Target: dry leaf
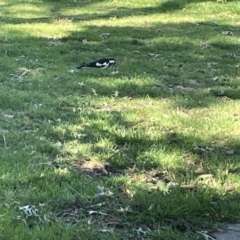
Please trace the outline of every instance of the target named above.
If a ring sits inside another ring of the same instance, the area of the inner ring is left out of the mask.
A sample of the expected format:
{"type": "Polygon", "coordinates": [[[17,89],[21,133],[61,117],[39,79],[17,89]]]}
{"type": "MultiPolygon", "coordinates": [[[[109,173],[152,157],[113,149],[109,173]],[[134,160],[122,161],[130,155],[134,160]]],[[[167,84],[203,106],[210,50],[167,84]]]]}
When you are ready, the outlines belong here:
{"type": "Polygon", "coordinates": [[[143,227],[138,227],[138,229],[134,229],[137,233],[137,234],[141,235],[140,234],[146,235],[148,231],[144,231],[142,228],[143,227]]]}
{"type": "Polygon", "coordinates": [[[113,230],[104,228],[100,230],[100,231],[104,233],[105,232],[111,232],[113,230]]]}
{"type": "Polygon", "coordinates": [[[89,217],[87,221],[88,225],[91,225],[93,223],[92,219],[92,215],[90,218],[89,217]]]}
{"type": "Polygon", "coordinates": [[[193,79],[189,79],[188,82],[193,85],[198,85],[200,84],[196,81],[198,80],[193,79]]]}
{"type": "Polygon", "coordinates": [[[8,120],[13,119],[15,116],[14,115],[4,114],[0,116],[3,118],[1,119],[8,120]]]}
{"type": "Polygon", "coordinates": [[[90,211],[92,210],[88,211],[89,215],[96,214],[102,215],[106,215],[108,214],[98,211],[90,211]]]}
{"type": "Polygon", "coordinates": [[[214,176],[211,174],[202,174],[198,176],[197,180],[209,178],[212,178],[214,176]]]}
{"type": "Polygon", "coordinates": [[[17,61],[21,61],[20,60],[26,57],[23,55],[20,56],[14,59],[17,61]]]}
{"type": "Polygon", "coordinates": [[[190,87],[184,87],[180,85],[175,85],[177,86],[174,86],[173,90],[178,90],[184,92],[191,92],[196,91],[194,88],[190,87]]]}
{"type": "Polygon", "coordinates": [[[203,174],[205,171],[203,166],[201,164],[195,171],[196,174],[203,174]]]}
{"type": "Polygon", "coordinates": [[[97,185],[98,191],[96,195],[95,193],[95,197],[106,196],[110,196],[114,194],[110,191],[109,190],[107,191],[104,190],[104,187],[98,186],[97,185]]]}
{"type": "Polygon", "coordinates": [[[127,188],[124,188],[124,193],[128,196],[132,198],[133,196],[133,194],[131,190],[127,188]]]}
{"type": "Polygon", "coordinates": [[[78,84],[80,87],[85,86],[85,83],[83,82],[78,82],[78,84]]]}
{"type": "Polygon", "coordinates": [[[233,149],[230,149],[226,151],[226,154],[229,155],[233,155],[235,153],[233,149]]]}
{"type": "Polygon", "coordinates": [[[110,35],[110,33],[109,33],[103,33],[98,36],[105,37],[110,35]]]}
{"type": "Polygon", "coordinates": [[[150,212],[154,206],[154,204],[151,204],[148,209],[150,212]]]}
{"type": "Polygon", "coordinates": [[[179,186],[179,183],[175,182],[169,182],[167,185],[168,188],[175,187],[179,186]]]}
{"type": "Polygon", "coordinates": [[[202,49],[209,48],[212,46],[208,44],[205,44],[201,46],[202,49]]]}
{"type": "Polygon", "coordinates": [[[117,97],[118,97],[119,93],[118,91],[114,91],[114,94],[113,92],[112,96],[117,97]]]}
{"type": "Polygon", "coordinates": [[[217,76],[211,79],[214,81],[218,80],[219,77],[217,76]]]}
{"type": "Polygon", "coordinates": [[[97,93],[95,89],[93,88],[91,88],[91,93],[92,91],[93,95],[97,96],[97,93]]]}
{"type": "Polygon", "coordinates": [[[16,78],[20,81],[22,81],[24,76],[29,72],[32,70],[30,70],[25,68],[21,68],[23,69],[19,69],[23,71],[20,75],[15,74],[11,74],[12,78],[12,80],[16,78]]]}
{"type": "Polygon", "coordinates": [[[186,185],[182,185],[179,187],[186,189],[190,189],[191,190],[196,188],[196,185],[194,184],[188,184],[186,185]]]}
{"type": "Polygon", "coordinates": [[[115,219],[110,219],[105,223],[108,225],[116,226],[117,225],[122,225],[122,224],[119,220],[115,219]]]}
{"type": "Polygon", "coordinates": [[[228,192],[234,190],[236,188],[236,184],[227,183],[226,182],[223,186],[226,192],[228,192]]]}
{"type": "Polygon", "coordinates": [[[159,57],[159,54],[150,53],[147,55],[153,58],[151,59],[155,59],[159,57]]]}
{"type": "Polygon", "coordinates": [[[221,33],[224,35],[233,36],[233,33],[230,31],[222,31],[221,33]]]}
{"type": "Polygon", "coordinates": [[[120,72],[118,71],[112,71],[111,73],[112,75],[116,75],[120,72]]]}
{"type": "Polygon", "coordinates": [[[120,207],[119,211],[118,209],[117,211],[123,213],[128,212],[132,212],[132,211],[129,206],[127,206],[124,208],[120,207]]]}
{"type": "Polygon", "coordinates": [[[216,240],[216,239],[206,233],[202,231],[195,231],[198,233],[203,236],[205,240],[216,240]]]}

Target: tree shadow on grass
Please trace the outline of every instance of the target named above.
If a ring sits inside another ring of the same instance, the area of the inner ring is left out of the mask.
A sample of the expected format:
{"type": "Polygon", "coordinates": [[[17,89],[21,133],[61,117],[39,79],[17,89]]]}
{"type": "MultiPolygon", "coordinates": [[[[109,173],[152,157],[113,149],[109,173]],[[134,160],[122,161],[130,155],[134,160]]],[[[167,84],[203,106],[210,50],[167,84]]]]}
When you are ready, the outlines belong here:
{"type": "MultiPolygon", "coordinates": [[[[219,137],[211,136],[208,141],[202,139],[194,136],[192,134],[185,135],[163,125],[143,126],[141,121],[132,121],[126,120],[122,112],[113,110],[106,113],[95,113],[93,112],[87,117],[93,121],[92,124],[85,126],[81,133],[87,136],[83,139],[79,139],[79,144],[91,143],[94,147],[101,140],[106,139],[110,142],[115,150],[120,154],[116,156],[120,159],[125,159],[123,163],[121,163],[124,168],[136,166],[139,164],[140,168],[145,169],[150,169],[158,167],[162,159],[156,157],[154,160],[155,154],[161,156],[165,154],[177,153],[179,159],[183,159],[177,163],[179,168],[186,169],[187,164],[199,164],[201,161],[211,165],[211,161],[213,161],[212,166],[213,168],[215,164],[221,164],[225,163],[228,149],[232,149],[234,153],[228,157],[235,161],[239,154],[239,142],[235,139],[229,140],[224,138],[224,140],[219,137]],[[185,154],[190,154],[193,159],[192,163],[184,162],[185,154]],[[151,132],[159,133],[157,137],[152,137],[151,132]],[[104,127],[102,124],[98,124],[99,120],[104,120],[104,127]],[[145,154],[152,152],[154,154],[145,154]]],[[[104,153],[105,156],[112,154],[98,146],[97,148],[92,149],[104,153]]],[[[117,163],[115,167],[120,167],[117,163]]],[[[114,164],[115,159],[112,163],[114,164]]]]}
{"type": "MultiPolygon", "coordinates": [[[[101,139],[107,139],[113,143],[119,152],[107,161],[111,164],[106,168],[110,177],[103,174],[109,188],[113,190],[115,195],[114,200],[111,200],[113,206],[128,206],[128,210],[120,217],[122,222],[129,222],[135,221],[136,226],[140,226],[145,229],[149,228],[154,234],[160,234],[162,227],[170,226],[173,230],[181,232],[195,232],[207,228],[211,225],[214,229],[214,223],[223,223],[229,221],[239,221],[239,210],[238,200],[239,194],[236,188],[230,183],[225,181],[230,174],[237,176],[240,166],[238,162],[239,154],[238,150],[240,145],[238,140],[230,139],[226,142],[222,142],[221,140],[214,137],[208,141],[193,136],[171,131],[167,131],[160,134],[156,139],[152,139],[146,132],[136,132],[136,124],[126,121],[120,112],[112,111],[105,120],[111,128],[117,124],[119,129],[123,129],[117,133],[108,129],[103,129],[95,124],[85,128],[83,132],[87,134],[88,138],[84,140],[79,140],[79,144],[83,144],[89,139],[94,146],[101,139]],[[175,159],[166,159],[168,154],[180,153],[178,163],[171,165],[171,161],[175,159]],[[162,189],[162,185],[169,185],[174,184],[170,190],[162,189]],[[181,187],[181,184],[189,184],[188,178],[194,186],[185,187],[181,187]],[[138,177],[138,173],[146,174],[147,178],[138,177]],[[227,149],[234,149],[234,154],[228,154],[227,149]],[[118,192],[126,192],[123,196],[118,192]],[[197,170],[202,166],[201,173],[197,170]],[[155,150],[154,155],[149,153],[155,150]],[[229,172],[225,172],[227,168],[229,172]]],[[[113,210],[110,214],[113,218],[116,213],[113,210]]],[[[105,149],[98,149],[98,151],[105,151],[105,149]]],[[[97,177],[96,181],[100,181],[97,177]]]]}
{"type": "MultiPolygon", "coordinates": [[[[49,94],[57,93],[59,88],[65,91],[64,95],[69,93],[76,98],[80,92],[86,96],[92,94],[91,89],[97,89],[98,96],[108,96],[117,90],[120,97],[132,97],[136,98],[149,96],[156,99],[167,98],[173,99],[178,107],[205,107],[216,102],[221,98],[239,99],[240,95],[236,87],[238,83],[237,77],[239,72],[237,67],[238,59],[238,44],[208,40],[217,34],[221,35],[221,29],[226,29],[231,26],[219,26],[215,29],[211,23],[204,23],[196,30],[192,24],[186,23],[179,24],[160,24],[147,29],[136,27],[105,27],[89,26],[84,32],[75,32],[68,36],[58,40],[26,37],[22,39],[11,39],[2,45],[7,59],[2,66],[3,70],[10,71],[8,62],[22,55],[21,47],[12,52],[11,44],[16,43],[20,46],[24,46],[27,38],[30,45],[32,40],[36,46],[41,47],[41,51],[31,52],[16,65],[20,67],[23,61],[24,66],[32,68],[42,67],[50,70],[54,76],[60,77],[63,81],[47,80],[53,84],[52,93],[48,90],[49,94]],[[100,74],[91,69],[79,71],[71,75],[67,73],[67,65],[77,66],[83,62],[87,62],[110,55],[117,59],[119,74],[109,77],[110,71],[100,74]],[[192,29],[193,33],[185,41],[181,40],[184,29],[192,29]],[[44,62],[52,53],[62,57],[44,62]],[[201,33],[206,27],[211,30],[207,36],[202,37],[201,33]],[[104,32],[109,32],[110,36],[104,39],[98,36],[104,32]],[[157,32],[158,26],[165,31],[164,38],[157,32]],[[79,89],[76,81],[83,81],[86,86],[79,89]],[[179,37],[179,43],[171,42],[171,38],[179,37]],[[153,41],[156,36],[160,42],[147,43],[153,41]],[[172,32],[172,28],[177,28],[179,32],[172,32]],[[72,90],[73,85],[78,88],[76,92],[72,90]],[[200,45],[199,42],[206,40],[206,44],[200,45]],[[87,44],[83,43],[81,39],[87,39],[87,44]],[[38,58],[37,62],[33,62],[33,58],[38,58]]],[[[26,84],[25,91],[29,88],[26,84]]]]}
{"type": "MultiPolygon", "coordinates": [[[[165,232],[166,227],[173,235],[172,231],[180,235],[174,239],[194,239],[194,234],[199,231],[211,228],[216,229],[220,223],[239,221],[239,195],[237,188],[227,189],[226,180],[229,174],[236,178],[240,168],[238,161],[240,141],[229,138],[227,142],[218,141],[213,137],[209,141],[168,129],[163,132],[159,131],[159,136],[155,138],[143,131],[137,131],[138,123],[134,121],[128,121],[120,111],[110,111],[108,115],[102,116],[110,128],[104,128],[96,123],[85,126],[82,132],[87,134],[87,139],[80,139],[78,144],[90,143],[94,146],[100,139],[109,139],[120,152],[107,161],[111,164],[107,169],[108,173],[96,178],[92,175],[89,181],[90,175],[86,174],[88,180],[84,179],[84,173],[78,170],[70,170],[69,174],[60,173],[69,165],[59,162],[57,166],[48,161],[49,165],[40,165],[45,163],[41,157],[38,161],[30,162],[37,165],[31,166],[29,174],[25,177],[7,182],[3,179],[2,184],[9,186],[10,190],[19,188],[23,191],[34,185],[33,192],[46,190],[52,194],[52,199],[45,199],[45,194],[37,194],[33,197],[26,197],[24,204],[36,204],[48,201],[48,207],[62,216],[61,221],[78,226],[78,221],[89,217],[89,211],[100,211],[106,214],[100,218],[94,215],[91,219],[98,220],[98,224],[93,221],[92,226],[101,227],[112,219],[118,219],[117,223],[110,225],[115,231],[122,231],[122,236],[126,234],[136,236],[141,233],[132,230],[141,228],[150,237],[161,237],[170,233],[165,232]],[[92,187],[98,183],[105,186],[105,192],[109,189],[113,191],[113,195],[96,197],[92,187]],[[166,160],[167,154],[180,153],[178,163],[171,167],[170,161],[175,159],[166,160]],[[69,196],[65,196],[61,199],[56,195],[68,191],[69,196]],[[147,154],[155,149],[157,154],[163,152],[162,156],[147,154]],[[201,162],[203,169],[200,173],[196,171],[201,162]],[[195,187],[181,187],[190,183],[194,183],[195,187]],[[234,153],[229,155],[225,150],[233,149],[234,153]],[[146,178],[137,177],[138,173],[145,174],[146,178]],[[50,175],[47,171],[49,168],[55,169],[50,175]],[[54,179],[55,189],[51,189],[51,183],[54,179]],[[118,126],[119,132],[114,130],[113,126],[118,126]],[[194,149],[194,145],[198,145],[199,149],[194,149]],[[68,209],[74,209],[74,217],[72,212],[68,209]],[[91,184],[92,190],[87,186],[91,184]],[[39,174],[46,171],[44,175],[39,174]]],[[[99,120],[99,116],[92,114],[88,119],[99,120]]],[[[36,149],[45,154],[50,154],[43,149],[36,149]]],[[[64,139],[68,141],[73,139],[64,139]]]]}
{"type": "MultiPolygon", "coordinates": [[[[116,223],[109,225],[115,231],[120,231],[122,236],[144,234],[132,230],[141,228],[150,237],[172,236],[173,232],[180,235],[176,239],[194,239],[196,232],[211,228],[216,229],[222,223],[239,221],[239,193],[235,188],[225,189],[225,179],[230,174],[237,176],[240,168],[238,161],[238,151],[231,155],[226,155],[226,149],[239,150],[240,142],[232,139],[225,143],[219,142],[211,149],[213,143],[202,139],[176,132],[166,131],[154,140],[144,132],[136,133],[136,123],[126,120],[121,112],[111,111],[105,119],[110,129],[104,129],[98,125],[93,124],[86,126],[83,132],[88,135],[88,139],[78,141],[80,145],[89,140],[93,146],[100,139],[108,138],[120,152],[109,160],[110,165],[107,169],[108,173],[96,178],[93,173],[89,181],[90,174],[86,174],[87,179],[84,179],[84,173],[78,170],[70,170],[69,174],[60,173],[68,166],[60,162],[54,164],[40,157],[39,161],[32,161],[29,173],[26,177],[9,181],[2,180],[2,184],[7,185],[9,189],[14,191],[19,188],[23,192],[34,185],[32,192],[47,191],[53,195],[48,200],[44,194],[39,194],[21,199],[25,205],[36,205],[40,202],[48,202],[48,208],[59,214],[61,221],[78,226],[80,219],[89,218],[89,211],[100,211],[105,214],[100,218],[94,215],[91,219],[98,220],[98,224],[93,221],[91,226],[102,227],[112,219],[119,219],[116,223]],[[179,152],[183,154],[178,164],[173,167],[168,166],[166,159],[156,158],[146,154],[154,148],[165,155],[179,152]],[[106,192],[109,188],[114,195],[97,197],[93,190],[96,183],[104,184],[106,192]],[[126,130],[124,135],[111,130],[114,125],[126,130]],[[184,188],[181,184],[189,184],[188,179],[194,180],[195,187],[184,188]],[[196,171],[201,161],[204,170],[200,173],[196,171]],[[220,179],[222,183],[222,191],[216,184],[220,179]],[[58,197],[68,190],[70,196],[58,197]],[[138,173],[146,174],[146,178],[137,177],[138,173]],[[201,149],[194,150],[193,144],[198,145],[201,149]],[[55,169],[51,174],[47,173],[49,168],[55,169]],[[54,178],[54,190],[51,186],[54,178]],[[74,209],[74,214],[70,209],[74,209]]],[[[28,219],[25,224],[31,223],[28,228],[34,228],[35,224],[28,219]]],[[[98,120],[99,116],[89,116],[89,118],[98,120]]],[[[36,149],[41,152],[45,149],[36,149]]],[[[104,239],[99,233],[100,239],[104,239]]],[[[49,154],[47,151],[42,153],[49,154]]]]}
{"type": "MultiPolygon", "coordinates": [[[[221,30],[223,26],[217,27],[216,32],[212,32],[207,36],[191,35],[187,41],[173,42],[153,42],[150,47],[145,41],[153,40],[158,28],[166,28],[166,34],[169,38],[179,36],[179,33],[173,33],[169,28],[182,29],[190,28],[191,24],[159,24],[142,33],[145,28],[121,27],[103,27],[91,26],[84,32],[73,33],[69,38],[55,40],[28,37],[24,39],[16,38],[2,46],[7,51],[12,42],[42,48],[37,57],[41,63],[50,72],[24,78],[24,82],[13,83],[7,79],[1,79],[3,87],[7,86],[15,91],[9,92],[15,97],[18,91],[22,94],[20,98],[9,98],[5,95],[1,96],[7,104],[1,101],[1,106],[5,112],[10,108],[15,111],[19,108],[27,113],[24,120],[37,122],[39,131],[33,138],[40,143],[34,150],[38,152],[49,156],[54,162],[62,151],[53,145],[59,141],[63,144],[77,139],[68,132],[62,133],[55,128],[59,123],[67,125],[82,125],[81,132],[86,134],[86,138],[77,140],[78,145],[88,144],[92,146],[91,150],[92,154],[104,152],[100,157],[109,155],[108,149],[96,145],[100,139],[108,139],[118,153],[108,160],[112,169],[123,169],[122,173],[115,177],[109,177],[105,182],[115,193],[120,195],[115,202],[110,198],[107,207],[111,207],[108,215],[113,218],[120,215],[115,210],[130,208],[131,212],[125,211],[121,219],[125,223],[134,222],[134,227],[147,227],[155,230],[157,235],[167,225],[178,232],[202,229],[216,221],[234,221],[239,220],[239,193],[234,189],[230,191],[215,189],[214,178],[223,185],[228,175],[233,174],[233,182],[239,171],[238,157],[239,141],[230,138],[228,142],[213,145],[214,136],[210,137],[209,141],[169,129],[158,129],[160,135],[154,138],[147,134],[148,129],[140,128],[139,122],[126,120],[120,111],[111,111],[100,120],[106,122],[106,128],[97,122],[102,114],[96,114],[93,106],[88,106],[89,97],[92,93],[90,88],[95,88],[100,99],[118,89],[121,97],[129,97],[143,98],[149,96],[157,100],[164,98],[171,98],[175,104],[174,107],[192,107],[199,100],[204,101],[204,107],[209,106],[222,96],[217,95],[211,96],[204,92],[208,87],[213,88],[220,85],[224,88],[234,91],[235,99],[239,99],[238,90],[226,79],[237,77],[238,73],[233,71],[233,66],[237,61],[234,56],[220,57],[216,59],[215,52],[221,51],[223,56],[227,53],[232,53],[238,50],[237,45],[230,43],[210,43],[212,48],[203,49],[192,42],[197,41],[204,41],[221,30]],[[91,71],[74,74],[67,73],[66,62],[75,65],[78,58],[85,61],[91,58],[107,53],[106,46],[113,49],[112,53],[119,59],[119,65],[120,74],[115,77],[117,84],[111,85],[114,77],[100,77],[91,71]],[[141,184],[131,186],[133,177],[128,175],[127,170],[133,168],[138,172],[155,170],[165,177],[158,177],[156,182],[167,181],[188,184],[190,180],[198,178],[197,170],[202,163],[203,173],[212,176],[210,181],[199,184],[199,188],[187,189],[176,187],[168,193],[163,194],[161,189],[152,188],[146,181],[141,184]],[[203,92],[196,98],[195,93],[181,92],[174,90],[176,86],[188,87],[186,77],[200,79],[204,84],[194,88],[203,92]],[[89,113],[66,113],[67,107],[77,108],[84,107],[89,113]],[[45,61],[46,54],[59,53],[60,58],[50,63],[45,61]],[[109,32],[115,36],[100,41],[95,39],[103,32],[109,32]],[[184,69],[187,64],[191,65],[195,62],[193,73],[185,75],[184,69]],[[205,83],[204,79],[210,79],[217,76],[213,71],[225,77],[205,83]],[[62,45],[53,45],[49,47],[49,41],[61,41],[62,45]],[[140,51],[132,60],[129,51],[140,51]],[[206,63],[216,62],[219,67],[208,67],[206,63]],[[84,81],[86,87],[78,88],[78,81],[84,81]],[[78,40],[87,37],[88,44],[83,44],[78,40]],[[137,84],[138,79],[147,79],[146,83],[137,84]],[[42,103],[43,108],[36,110],[34,106],[42,103]],[[37,98],[37,91],[42,91],[41,97],[37,98]],[[23,100],[31,104],[21,106],[23,100]],[[81,56],[77,57],[76,50],[81,51],[81,56]],[[87,118],[90,125],[84,125],[87,118]],[[173,158],[164,159],[172,154],[173,158]],[[234,151],[229,153],[225,153],[229,149],[234,151]],[[127,178],[130,184],[122,179],[127,178]],[[81,95],[85,95],[83,99],[79,99],[81,95]],[[171,87],[175,92],[168,91],[171,87]],[[221,66],[226,66],[222,72],[221,66]],[[176,163],[171,165],[173,159],[176,163]],[[194,150],[194,145],[199,146],[194,150]],[[158,226],[154,228],[156,221],[158,226]],[[178,60],[174,59],[177,54],[178,60]],[[78,119],[82,116],[83,120],[78,119]],[[122,192],[118,193],[121,188],[122,192]]],[[[83,185],[75,172],[71,172],[71,177],[57,177],[58,191],[52,192],[52,196],[57,192],[65,192],[64,184],[70,184],[74,190],[83,185]]],[[[40,66],[30,61],[17,61],[11,71],[24,66],[34,69],[40,66]]],[[[6,60],[10,61],[22,54],[20,50],[6,54],[6,60]]],[[[25,142],[25,134],[19,135],[12,141],[10,137],[8,144],[15,143],[18,139],[30,145],[31,139],[25,142]]],[[[36,182],[37,177],[27,175],[28,180],[23,181],[26,188],[36,182]]],[[[41,178],[51,186],[52,177],[47,174],[41,178]]],[[[28,52],[28,59],[32,59],[36,56],[35,52],[28,52]]],[[[93,199],[94,193],[89,193],[89,201],[101,201],[93,199]]],[[[3,70],[9,72],[8,64],[4,64],[3,70]]],[[[202,26],[201,31],[206,27],[213,26],[209,23],[202,26]]],[[[52,208],[58,205],[53,197],[52,208]]],[[[17,184],[12,187],[21,186],[21,179],[17,184]]],[[[79,159],[84,153],[79,152],[79,159]]],[[[45,186],[39,183],[38,187],[45,186]]],[[[67,159],[72,157],[64,155],[67,159]]],[[[230,28],[225,24],[224,28],[230,28]]]]}
{"type": "MultiPolygon", "coordinates": [[[[107,13],[97,13],[91,14],[85,13],[81,14],[71,15],[62,14],[61,11],[70,7],[73,8],[83,8],[88,7],[92,4],[98,3],[102,1],[97,0],[76,2],[67,3],[64,1],[51,1],[46,0],[41,3],[36,2],[31,4],[36,7],[43,7],[48,9],[44,11],[44,16],[36,18],[23,18],[21,17],[17,18],[13,17],[9,17],[9,11],[4,9],[5,8],[17,5],[20,3],[13,2],[9,4],[2,5],[4,17],[1,18],[2,22],[16,24],[28,22],[50,22],[54,18],[70,18],[74,21],[89,21],[99,19],[104,19],[113,17],[122,18],[130,16],[144,16],[156,13],[169,13],[187,8],[189,4],[195,3],[208,2],[215,2],[215,0],[210,0],[206,1],[200,0],[182,0],[180,1],[176,0],[168,1],[164,1],[160,4],[156,6],[138,7],[133,8],[125,7],[117,7],[117,9],[113,3],[111,7],[107,13]]],[[[237,0],[232,0],[225,3],[217,3],[220,4],[227,4],[230,2],[237,2],[237,0]]],[[[25,13],[25,9],[21,12],[25,13]]],[[[25,2],[22,0],[21,4],[25,2]]]]}

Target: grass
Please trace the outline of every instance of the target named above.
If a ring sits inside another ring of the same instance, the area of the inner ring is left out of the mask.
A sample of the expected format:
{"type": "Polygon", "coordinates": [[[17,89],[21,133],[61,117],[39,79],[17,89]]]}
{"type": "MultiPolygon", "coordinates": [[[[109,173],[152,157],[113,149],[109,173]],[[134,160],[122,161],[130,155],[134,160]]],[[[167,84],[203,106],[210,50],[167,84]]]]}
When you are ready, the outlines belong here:
{"type": "Polygon", "coordinates": [[[0,92],[0,185],[0,239],[74,239],[168,239],[175,240],[205,239],[201,231],[206,231],[208,235],[225,224],[240,221],[239,192],[240,188],[239,141],[240,58],[239,45],[240,4],[236,1],[202,1],[198,0],[144,1],[64,1],[31,0],[27,1],[1,1],[0,92]],[[116,57],[118,69],[109,69],[102,73],[89,69],[77,71],[76,65],[103,57],[116,57]]]}

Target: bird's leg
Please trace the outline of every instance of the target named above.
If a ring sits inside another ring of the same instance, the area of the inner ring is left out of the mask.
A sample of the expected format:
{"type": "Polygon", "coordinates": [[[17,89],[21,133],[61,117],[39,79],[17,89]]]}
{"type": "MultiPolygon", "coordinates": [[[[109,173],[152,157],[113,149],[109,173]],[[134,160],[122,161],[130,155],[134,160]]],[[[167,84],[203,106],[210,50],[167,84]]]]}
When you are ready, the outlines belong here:
{"type": "Polygon", "coordinates": [[[98,69],[98,75],[103,76],[102,69],[98,69]]]}

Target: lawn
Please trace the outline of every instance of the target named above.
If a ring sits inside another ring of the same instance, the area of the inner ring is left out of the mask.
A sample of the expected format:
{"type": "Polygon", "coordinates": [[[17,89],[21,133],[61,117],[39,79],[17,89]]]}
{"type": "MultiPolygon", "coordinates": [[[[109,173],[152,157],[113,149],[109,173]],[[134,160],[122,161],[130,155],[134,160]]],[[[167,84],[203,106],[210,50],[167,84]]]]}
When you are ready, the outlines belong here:
{"type": "Polygon", "coordinates": [[[226,223],[240,222],[240,41],[240,5],[239,1],[165,0],[105,0],[76,0],[72,1],[56,0],[0,0],[0,163],[0,239],[17,240],[81,240],[133,240],[137,239],[184,240],[211,240],[212,232],[224,227],[226,223]],[[105,57],[115,57],[117,66],[99,72],[95,69],[76,69],[81,64],[105,57]]]}

